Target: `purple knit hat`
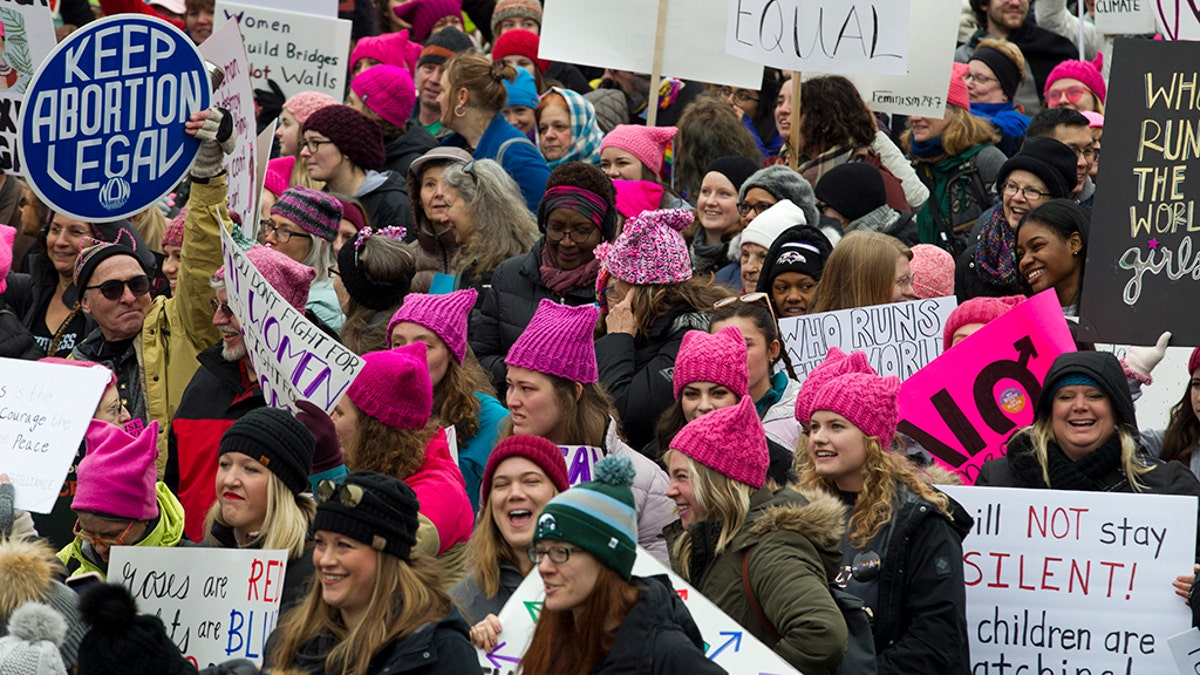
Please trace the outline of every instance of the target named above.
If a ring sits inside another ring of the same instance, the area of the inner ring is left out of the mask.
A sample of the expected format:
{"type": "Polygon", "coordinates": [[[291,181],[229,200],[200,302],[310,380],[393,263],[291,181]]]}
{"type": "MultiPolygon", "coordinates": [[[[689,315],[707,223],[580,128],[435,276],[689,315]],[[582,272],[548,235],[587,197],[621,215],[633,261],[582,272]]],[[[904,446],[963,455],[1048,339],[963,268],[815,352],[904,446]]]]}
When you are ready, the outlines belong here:
{"type": "Polygon", "coordinates": [[[330,242],[336,239],[342,215],[341,203],[326,193],[303,185],[297,185],[284,191],[270,210],[270,214],[276,214],[293,222],[308,233],[330,242]]]}
{"type": "Polygon", "coordinates": [[[352,72],[362,58],[370,58],[382,64],[403,67],[415,72],[416,64],[422,49],[422,44],[410,41],[409,31],[405,29],[397,32],[374,36],[364,36],[357,41],[351,55],[350,68],[352,72]]]}
{"type": "Polygon", "coordinates": [[[986,324],[996,319],[1025,300],[1024,296],[1017,295],[1002,297],[980,297],[972,298],[957,306],[948,317],[943,331],[944,345],[944,350],[950,349],[953,336],[957,330],[968,324],[986,324]]]}
{"type": "Polygon", "coordinates": [[[410,33],[413,40],[423,43],[430,35],[435,24],[444,17],[454,15],[462,15],[462,0],[410,0],[406,3],[396,6],[393,10],[396,16],[402,20],[412,25],[410,33]]]}
{"type": "Polygon", "coordinates": [[[558,304],[547,298],[541,300],[534,315],[525,329],[510,349],[505,359],[507,365],[526,369],[563,378],[570,381],[586,384],[598,382],[598,372],[593,335],[599,315],[599,309],[593,305],[569,306],[558,304]]]}
{"type": "Polygon", "coordinates": [[[157,446],[158,422],[153,420],[138,436],[131,435],[120,427],[101,420],[91,420],[85,436],[88,451],[77,467],[78,482],[71,506],[72,510],[103,514],[131,520],[151,520],[159,514],[156,491],[158,450],[157,446]]]}
{"type": "Polygon", "coordinates": [[[685,333],[677,355],[673,372],[673,390],[675,399],[679,399],[681,392],[686,385],[696,382],[710,382],[724,386],[740,398],[748,394],[748,374],[747,349],[744,336],[736,326],[727,326],[714,334],[696,330],[685,333]]]}
{"type": "Polygon", "coordinates": [[[419,342],[386,351],[373,352],[363,355],[364,366],[345,394],[364,413],[393,428],[415,430],[423,429],[431,419],[433,403],[433,389],[426,357],[426,345],[419,342]]]}
{"type": "Polygon", "coordinates": [[[313,91],[305,91],[294,95],[285,101],[283,108],[291,113],[302,127],[306,120],[315,112],[325,107],[338,105],[339,101],[327,94],[313,91]]]}
{"type": "Polygon", "coordinates": [[[900,379],[894,376],[882,377],[872,373],[848,373],[834,378],[823,385],[814,397],[811,407],[812,411],[830,411],[844,417],[867,435],[876,438],[884,450],[888,449],[894,437],[898,420],[897,397],[900,387],[900,379]]]}
{"type": "Polygon", "coordinates": [[[1100,103],[1104,104],[1106,96],[1106,86],[1102,75],[1103,59],[1103,53],[1097,53],[1096,58],[1090,62],[1075,60],[1066,60],[1059,63],[1050,73],[1045,82],[1043,96],[1047,94],[1055,82],[1061,79],[1068,78],[1075,79],[1081,82],[1094,94],[1100,103]]]}
{"type": "Polygon", "coordinates": [[[687,244],[680,233],[693,222],[693,213],[682,209],[648,211],[627,221],[624,229],[611,246],[598,246],[594,253],[613,277],[634,285],[671,284],[681,283],[692,278],[692,268],[687,244]]]}
{"type": "Polygon", "coordinates": [[[383,170],[386,161],[386,157],[381,128],[376,121],[345,105],[337,105],[323,108],[313,113],[303,124],[303,131],[313,131],[326,136],[343,155],[356,165],[365,170],[383,170]]]}
{"type": "Polygon", "coordinates": [[[461,364],[466,354],[468,317],[477,300],[478,293],[474,288],[460,290],[449,294],[437,295],[410,293],[404,299],[404,303],[395,313],[387,325],[386,336],[388,347],[392,348],[392,330],[398,323],[407,322],[418,324],[430,330],[440,338],[454,355],[457,362],[461,364]]]}
{"type": "Polygon", "coordinates": [[[665,153],[668,145],[679,129],[675,127],[648,127],[640,125],[629,125],[623,124],[617,126],[605,136],[601,146],[601,151],[608,147],[616,147],[630,153],[661,179],[665,153]]]}
{"type": "Polygon", "coordinates": [[[264,188],[270,192],[277,198],[290,188],[291,176],[296,158],[292,156],[270,159],[265,175],[264,188]]]}
{"type": "Polygon", "coordinates": [[[395,127],[403,127],[412,112],[417,97],[412,76],[410,72],[401,67],[390,65],[378,65],[364,71],[355,77],[351,84],[351,88],[367,108],[395,127]]]}
{"type": "Polygon", "coordinates": [[[836,377],[853,372],[876,374],[869,363],[864,352],[857,351],[848,356],[837,347],[832,347],[822,363],[811,371],[800,387],[795,404],[795,418],[803,424],[810,421],[812,409],[812,402],[822,386],[836,377]]]}
{"type": "Polygon", "coordinates": [[[689,422],[679,431],[670,443],[670,449],[678,451],[726,477],[755,488],[763,488],[770,460],[765,431],[751,397],[743,396],[737,405],[712,411],[689,422]]]}

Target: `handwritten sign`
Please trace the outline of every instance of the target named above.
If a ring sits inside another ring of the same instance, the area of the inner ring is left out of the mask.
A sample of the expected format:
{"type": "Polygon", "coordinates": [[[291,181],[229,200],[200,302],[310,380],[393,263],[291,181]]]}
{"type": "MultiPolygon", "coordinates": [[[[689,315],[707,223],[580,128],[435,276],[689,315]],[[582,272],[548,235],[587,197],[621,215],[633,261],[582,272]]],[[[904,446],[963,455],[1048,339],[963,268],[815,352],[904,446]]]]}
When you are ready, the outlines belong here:
{"type": "Polygon", "coordinates": [[[965,539],[963,556],[972,673],[1106,673],[1136,675],[1176,672],[1167,639],[1190,627],[1191,613],[1168,581],[1191,571],[1195,549],[1197,508],[1196,497],[944,486],[944,490],[975,517],[974,531],[965,539]]]}
{"type": "Polygon", "coordinates": [[[1096,0],[1094,10],[1096,31],[1106,34],[1134,34],[1155,32],[1155,9],[1152,0],[1096,0]]]}
{"type": "MultiPolygon", "coordinates": [[[[545,7],[539,46],[539,56],[544,59],[650,74],[654,61],[654,48],[658,16],[658,3],[644,0],[610,0],[600,3],[590,0],[556,0],[545,7]]],[[[729,56],[714,48],[726,39],[726,0],[667,0],[667,17],[663,36],[662,73],[674,77],[758,90],[761,85],[763,70],[761,63],[729,56]]]]}
{"type": "Polygon", "coordinates": [[[728,0],[728,22],[725,42],[727,54],[786,70],[850,74],[905,75],[908,71],[910,0],[728,0]]]}
{"type": "Polygon", "coordinates": [[[568,470],[568,481],[570,486],[593,480],[592,470],[596,462],[604,457],[604,450],[593,446],[559,446],[564,456],[568,470]]]}
{"type": "Polygon", "coordinates": [[[232,153],[226,155],[224,164],[228,183],[227,195],[229,212],[238,214],[242,223],[258,223],[258,218],[254,216],[256,159],[256,147],[252,139],[256,125],[253,94],[249,74],[249,67],[241,37],[236,24],[227,24],[215,31],[199,48],[206,60],[217,65],[224,75],[224,79],[213,95],[215,105],[228,110],[233,118],[236,146],[232,153]]]}
{"type": "Polygon", "coordinates": [[[218,29],[228,21],[239,25],[250,65],[249,72],[253,88],[268,89],[268,82],[275,82],[288,97],[303,91],[315,91],[328,94],[339,100],[344,98],[348,83],[346,61],[349,51],[351,21],[254,6],[221,0],[215,6],[214,26],[218,29]]]}
{"type": "Polygon", "coordinates": [[[228,301],[242,328],[245,344],[258,378],[267,405],[296,411],[295,400],[307,400],[330,413],[363,367],[362,359],[318,328],[284,299],[263,277],[222,226],[222,232],[228,301]]]}
{"type": "Polygon", "coordinates": [[[156,615],[163,621],[167,634],[187,660],[200,669],[232,659],[245,658],[261,665],[268,637],[277,623],[287,562],[287,550],[210,549],[122,546],[111,548],[108,581],[122,585],[131,591],[142,613],[156,615]]]}
{"type": "Polygon", "coordinates": [[[895,375],[903,379],[908,378],[940,355],[942,347],[942,332],[949,315],[958,304],[954,297],[946,297],[836,311],[779,319],[781,335],[798,377],[803,381],[811,370],[822,363],[831,347],[838,347],[847,353],[854,351],[864,351],[870,363],[880,375],[895,375]]]}
{"type": "Polygon", "coordinates": [[[1200,194],[1200,137],[1200,107],[1194,65],[1200,57],[1200,44],[1189,42],[1146,41],[1117,38],[1110,86],[1127,94],[1112,99],[1106,114],[1106,126],[1119,131],[1104,138],[1104,189],[1097,192],[1080,309],[1080,339],[1151,346],[1165,329],[1173,332],[1173,345],[1200,346],[1200,316],[1178,309],[1190,306],[1200,288],[1200,222],[1195,204],[1200,194]]]}
{"type": "Polygon", "coordinates": [[[294,12],[336,18],[338,14],[339,0],[247,0],[245,4],[271,9],[287,10],[294,12]]]}
{"type": "MultiPolygon", "coordinates": [[[[637,576],[667,575],[675,591],[683,601],[705,640],[707,657],[733,675],[798,675],[797,671],[696,590],[655,559],[651,554],[639,546],[633,572],[637,576]]],[[[477,648],[480,666],[487,675],[514,675],[521,657],[529,646],[545,595],[543,582],[536,566],[514,592],[498,616],[503,627],[497,647],[490,652],[477,648]]]]}
{"type": "Polygon", "coordinates": [[[14,508],[45,514],[52,510],[69,469],[110,377],[106,369],[81,367],[4,358],[0,358],[0,455],[5,473],[9,474],[15,488],[14,508]]]}
{"type": "Polygon", "coordinates": [[[18,123],[26,90],[38,67],[55,47],[56,42],[52,17],[46,5],[14,0],[0,0],[0,23],[2,27],[0,34],[0,169],[9,174],[24,174],[19,151],[18,123]]]}
{"type": "Polygon", "coordinates": [[[1195,3],[1189,0],[1186,4],[1180,0],[1144,0],[1148,2],[1153,1],[1155,5],[1155,16],[1157,31],[1165,36],[1169,40],[1189,41],[1200,40],[1200,12],[1195,3]]]}
{"type": "Polygon", "coordinates": [[[191,114],[209,108],[211,87],[202,57],[188,36],[167,22],[144,15],[121,14],[89,23],[59,43],[32,79],[21,119],[20,149],[30,186],[44,202],[57,211],[83,221],[112,221],[138,213],[171,191],[186,174],[197,153],[200,141],[185,132],[184,125],[191,114]]]}
{"type": "Polygon", "coordinates": [[[1003,455],[1003,444],[1013,430],[1031,424],[1045,376],[1057,355],[1076,350],[1053,289],[1049,289],[1024,302],[974,333],[903,383],[899,395],[899,431],[910,436],[931,453],[939,464],[956,472],[965,483],[973,484],[984,461],[1003,455]]]}

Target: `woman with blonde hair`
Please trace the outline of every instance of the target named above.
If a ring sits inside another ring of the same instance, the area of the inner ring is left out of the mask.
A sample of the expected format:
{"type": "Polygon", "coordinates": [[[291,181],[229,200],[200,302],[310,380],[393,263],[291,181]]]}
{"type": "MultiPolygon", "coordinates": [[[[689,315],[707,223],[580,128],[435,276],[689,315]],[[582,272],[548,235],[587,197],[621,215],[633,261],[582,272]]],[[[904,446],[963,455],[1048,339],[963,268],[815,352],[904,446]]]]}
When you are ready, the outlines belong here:
{"type": "Polygon", "coordinates": [[[478,658],[467,637],[468,628],[443,588],[438,562],[414,549],[419,522],[417,497],[411,488],[395,478],[368,471],[350,473],[341,485],[323,480],[317,492],[319,501],[313,523],[315,546],[312,561],[320,576],[302,603],[286,613],[267,643],[264,665],[272,669],[296,668],[308,672],[348,675],[381,675],[394,672],[452,674],[479,673],[478,658]]]}
{"type": "Polygon", "coordinates": [[[857,231],[847,234],[833,250],[826,263],[809,314],[898,302],[916,299],[910,263],[912,256],[912,250],[893,236],[869,231],[857,231]]]}

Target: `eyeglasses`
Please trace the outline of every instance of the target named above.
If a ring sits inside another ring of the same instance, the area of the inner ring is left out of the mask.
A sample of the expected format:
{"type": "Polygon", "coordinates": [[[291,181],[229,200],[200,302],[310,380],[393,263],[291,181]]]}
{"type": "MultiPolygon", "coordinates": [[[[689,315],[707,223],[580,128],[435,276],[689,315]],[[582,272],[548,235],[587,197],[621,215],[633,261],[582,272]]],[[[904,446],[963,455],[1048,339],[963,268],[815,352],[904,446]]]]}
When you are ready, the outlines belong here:
{"type": "Polygon", "coordinates": [[[730,99],[737,103],[744,104],[756,103],[761,99],[751,91],[744,89],[735,89],[724,86],[720,86],[715,89],[716,92],[721,98],[730,99]]]}
{"type": "Polygon", "coordinates": [[[326,273],[330,276],[340,276],[340,272],[337,266],[329,266],[326,273]]]}
{"type": "Polygon", "coordinates": [[[210,300],[210,305],[214,314],[219,314],[228,320],[233,317],[233,311],[227,302],[220,302],[215,298],[210,299],[210,300]]]}
{"type": "Polygon", "coordinates": [[[1025,187],[1023,188],[1012,182],[1007,182],[1003,189],[1004,194],[1011,196],[1019,194],[1027,201],[1039,201],[1050,194],[1032,187],[1025,187]]]}
{"type": "Polygon", "coordinates": [[[90,542],[93,546],[102,545],[110,547],[124,545],[126,539],[131,531],[134,524],[141,521],[130,521],[120,536],[115,539],[108,537],[91,534],[82,528],[78,520],[77,520],[73,528],[73,536],[90,542]]]}
{"type": "Polygon", "coordinates": [[[543,558],[548,557],[554,564],[563,564],[568,562],[572,553],[582,552],[586,550],[582,548],[565,546],[552,546],[546,549],[540,549],[536,547],[531,547],[526,551],[530,560],[534,565],[538,565],[543,558]]]}
{"type": "Polygon", "coordinates": [[[1076,146],[1068,146],[1078,155],[1090,162],[1099,157],[1099,150],[1092,146],[1085,148],[1080,148],[1076,146]]]}
{"type": "Polygon", "coordinates": [[[95,286],[88,286],[83,290],[99,289],[104,298],[115,301],[121,299],[124,294],[124,290],[127,286],[134,296],[139,297],[147,294],[150,289],[150,278],[145,275],[139,275],[127,280],[109,280],[95,286]]]}
{"type": "Polygon", "coordinates": [[[329,479],[323,479],[318,483],[317,496],[320,501],[328,501],[337,496],[340,503],[347,508],[355,508],[362,503],[365,492],[361,486],[353,484],[339,484],[329,479]]]}
{"type": "Polygon", "coordinates": [[[743,202],[738,204],[738,208],[739,212],[743,217],[747,216],[752,210],[756,216],[760,215],[775,204],[764,202],[751,203],[743,202]]]}
{"type": "Polygon", "coordinates": [[[962,78],[965,82],[976,82],[980,84],[986,84],[1000,81],[996,78],[981,75],[977,75],[969,72],[963,75],[962,78]]]}
{"type": "Polygon", "coordinates": [[[314,154],[319,151],[320,147],[325,144],[332,144],[333,141],[326,139],[327,140],[313,139],[306,139],[303,143],[303,147],[307,149],[309,152],[314,154]]]}
{"type": "Polygon", "coordinates": [[[895,280],[895,284],[902,289],[908,289],[913,287],[914,281],[914,275],[910,273],[907,275],[899,277],[895,280]]]}
{"type": "Polygon", "coordinates": [[[49,237],[55,238],[59,237],[65,232],[69,238],[76,239],[80,239],[91,235],[91,232],[79,226],[64,226],[57,223],[53,223],[49,226],[48,233],[49,237]]]}
{"type": "Polygon", "coordinates": [[[1086,88],[1079,86],[1072,86],[1061,89],[1052,89],[1046,92],[1046,101],[1048,105],[1058,102],[1065,97],[1067,101],[1073,104],[1077,103],[1081,100],[1083,96],[1089,92],[1086,88]]]}
{"type": "Polygon", "coordinates": [[[298,232],[286,229],[282,226],[277,226],[268,220],[259,221],[264,229],[264,235],[267,236],[274,233],[278,242],[285,245],[293,237],[301,237],[311,239],[312,235],[302,232],[298,232]]]}
{"type": "Polygon", "coordinates": [[[590,240],[594,234],[599,230],[595,227],[583,229],[563,229],[552,226],[548,226],[546,230],[546,236],[548,240],[556,242],[566,238],[576,243],[582,243],[590,240]]]}

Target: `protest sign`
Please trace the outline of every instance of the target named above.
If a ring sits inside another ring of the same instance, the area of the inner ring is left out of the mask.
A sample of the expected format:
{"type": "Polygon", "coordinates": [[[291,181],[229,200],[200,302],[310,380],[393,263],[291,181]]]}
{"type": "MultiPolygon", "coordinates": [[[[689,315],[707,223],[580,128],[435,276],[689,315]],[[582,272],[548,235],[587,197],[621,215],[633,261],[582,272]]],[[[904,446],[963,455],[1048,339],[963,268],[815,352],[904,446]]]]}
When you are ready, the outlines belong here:
{"type": "MultiPolygon", "coordinates": [[[[797,671],[690,585],[664,566],[647,551],[639,546],[633,571],[634,575],[644,577],[667,574],[673,588],[684,603],[704,638],[706,657],[733,675],[798,675],[797,671]]],[[[490,652],[477,648],[480,666],[486,675],[514,675],[520,659],[529,646],[545,595],[543,583],[536,565],[508,600],[498,617],[503,628],[496,648],[490,652]]]]}
{"type": "Polygon", "coordinates": [[[1168,640],[1168,644],[1174,657],[1178,671],[1182,675],[1194,675],[1200,672],[1200,630],[1193,627],[1182,633],[1172,636],[1168,640]]]}
{"type": "Polygon", "coordinates": [[[1037,399],[1050,366],[1059,354],[1076,350],[1055,293],[1051,288],[1024,302],[983,327],[904,382],[899,393],[899,431],[915,439],[941,465],[957,473],[966,484],[973,484],[983,463],[1001,455],[1003,444],[1013,430],[1032,423],[1037,399]]]}
{"type": "Polygon", "coordinates": [[[364,360],[305,318],[303,311],[293,307],[267,282],[237,245],[222,223],[223,255],[228,303],[240,323],[246,348],[258,376],[263,395],[268,405],[295,411],[295,400],[307,400],[329,413],[338,402],[363,367],[364,360]]]}
{"type": "Polygon", "coordinates": [[[348,83],[346,62],[350,49],[351,21],[219,0],[215,6],[214,25],[217,30],[226,22],[237,23],[241,31],[250,66],[250,77],[253,88],[268,89],[270,81],[276,83],[287,97],[305,91],[315,91],[327,94],[340,101],[345,98],[348,83]]]}
{"type": "Polygon", "coordinates": [[[41,513],[49,513],[58,497],[69,469],[110,377],[110,371],[103,368],[88,368],[4,358],[0,358],[0,457],[4,457],[2,471],[8,474],[15,487],[15,508],[41,513]]]}
{"type": "Polygon", "coordinates": [[[223,81],[213,95],[214,104],[229,111],[233,119],[236,145],[232,153],[226,155],[224,162],[228,183],[227,196],[229,213],[237,213],[243,224],[258,221],[253,215],[255,190],[256,148],[251,139],[256,126],[254,102],[249,75],[249,67],[241,37],[236,24],[229,23],[216,30],[201,46],[200,50],[205,59],[217,66],[223,73],[223,81]]]}
{"type": "Polygon", "coordinates": [[[286,550],[263,550],[211,548],[203,549],[170,547],[113,546],[110,553],[107,582],[123,585],[133,594],[140,612],[159,616],[169,637],[188,661],[200,669],[240,657],[261,665],[268,637],[277,623],[288,559],[286,550]]]}
{"type": "MultiPolygon", "coordinates": [[[[589,0],[556,0],[545,7],[539,46],[539,57],[545,59],[649,74],[653,68],[655,39],[658,20],[658,3],[644,0],[609,0],[599,3],[589,0]]],[[[758,63],[728,56],[714,46],[724,43],[726,32],[727,0],[664,0],[668,3],[662,51],[662,75],[758,90],[761,86],[763,67],[758,63]]]]}
{"type": "Polygon", "coordinates": [[[1200,168],[1200,98],[1195,64],[1200,60],[1200,44],[1189,42],[1160,42],[1117,38],[1110,87],[1126,95],[1113,97],[1106,112],[1106,127],[1115,131],[1104,138],[1104,188],[1096,193],[1079,314],[1081,340],[1152,346],[1163,331],[1173,332],[1173,345],[1200,346],[1200,315],[1178,310],[1191,305],[1200,289],[1200,219],[1196,213],[1196,201],[1200,193],[1200,179],[1186,180],[1200,168]]]}
{"type": "Polygon", "coordinates": [[[600,447],[582,446],[559,446],[564,456],[568,470],[568,483],[572,486],[592,480],[592,469],[596,463],[606,455],[600,447]]]}
{"type": "Polygon", "coordinates": [[[954,297],[945,297],[835,311],[780,319],[779,323],[782,339],[798,377],[802,382],[810,371],[824,361],[830,348],[839,347],[843,352],[864,351],[870,363],[880,375],[895,375],[905,380],[941,354],[943,328],[949,315],[958,304],[954,297]]]}
{"type": "Polygon", "coordinates": [[[254,181],[254,194],[255,200],[250,219],[242,222],[242,231],[248,238],[253,239],[257,237],[260,221],[267,217],[262,211],[263,202],[262,197],[266,174],[269,164],[274,143],[274,136],[279,120],[275,119],[259,134],[256,140],[256,165],[254,181]]]}
{"type": "Polygon", "coordinates": [[[21,109],[27,88],[38,67],[54,48],[56,41],[51,15],[46,5],[15,0],[0,0],[0,170],[7,174],[21,175],[24,171],[19,150],[18,127],[21,109]]]}
{"type": "MultiPolygon", "coordinates": [[[[1141,395],[1136,399],[1136,415],[1138,426],[1144,433],[1148,430],[1162,430],[1168,426],[1171,410],[1181,399],[1189,389],[1191,376],[1187,366],[1193,348],[1168,347],[1163,360],[1154,368],[1152,382],[1140,386],[1141,395]]],[[[1123,361],[1129,350],[1129,345],[1115,345],[1098,343],[1094,346],[1099,351],[1108,351],[1123,361]]]]}
{"type": "Polygon", "coordinates": [[[1155,13],[1154,0],[1095,0],[1094,11],[1095,28],[1097,32],[1105,34],[1134,34],[1155,32],[1155,13]]]}
{"type": "Polygon", "coordinates": [[[1196,497],[1161,495],[939,486],[975,517],[974,528],[963,544],[963,561],[967,598],[966,609],[973,675],[1064,673],[1144,675],[1174,672],[1174,662],[1166,640],[1190,626],[1191,613],[1181,597],[1176,596],[1170,581],[1191,571],[1195,551],[1197,507],[1196,497]]]}
{"type": "Polygon", "coordinates": [[[112,221],[136,214],[168,194],[188,172],[201,143],[183,129],[190,115],[209,108],[211,84],[201,56],[188,36],[165,21],[143,15],[122,14],[90,22],[61,41],[35,75],[27,91],[21,118],[20,149],[30,187],[50,208],[82,221],[112,221]]]}
{"type": "Polygon", "coordinates": [[[243,0],[244,4],[268,9],[283,10],[303,14],[307,14],[331,18],[338,18],[339,4],[338,0],[243,0]]]}
{"type": "Polygon", "coordinates": [[[728,0],[727,14],[726,52],[730,55],[786,70],[849,74],[907,75],[910,35],[910,0],[728,0]]]}
{"type": "Polygon", "coordinates": [[[1163,34],[1168,40],[1191,41],[1200,40],[1200,10],[1194,0],[1188,0],[1187,4],[1180,0],[1142,0],[1146,2],[1154,2],[1157,32],[1163,34]]]}

